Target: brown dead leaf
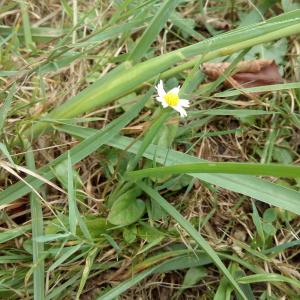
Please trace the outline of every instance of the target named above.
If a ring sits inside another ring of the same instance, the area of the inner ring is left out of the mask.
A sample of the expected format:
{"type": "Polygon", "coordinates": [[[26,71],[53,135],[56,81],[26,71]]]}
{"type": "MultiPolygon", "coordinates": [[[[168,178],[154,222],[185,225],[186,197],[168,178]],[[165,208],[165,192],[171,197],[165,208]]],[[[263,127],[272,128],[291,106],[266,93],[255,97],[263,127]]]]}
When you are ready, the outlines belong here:
{"type": "MultiPolygon", "coordinates": [[[[239,63],[236,68],[234,74],[226,79],[224,83],[225,87],[233,87],[238,88],[253,87],[262,86],[281,83],[284,81],[279,73],[277,64],[272,60],[253,60],[251,61],[244,61],[239,63]]],[[[216,80],[219,76],[223,74],[226,69],[230,66],[230,63],[227,62],[223,63],[203,63],[203,69],[204,73],[208,76],[209,80],[216,80]]],[[[258,93],[254,94],[258,96],[258,93]]]]}
{"type": "Polygon", "coordinates": [[[5,209],[6,212],[12,211],[15,212],[19,212],[18,209],[23,206],[28,204],[28,199],[26,198],[22,198],[17,200],[9,204],[5,204],[0,206],[0,210],[5,209]]]}

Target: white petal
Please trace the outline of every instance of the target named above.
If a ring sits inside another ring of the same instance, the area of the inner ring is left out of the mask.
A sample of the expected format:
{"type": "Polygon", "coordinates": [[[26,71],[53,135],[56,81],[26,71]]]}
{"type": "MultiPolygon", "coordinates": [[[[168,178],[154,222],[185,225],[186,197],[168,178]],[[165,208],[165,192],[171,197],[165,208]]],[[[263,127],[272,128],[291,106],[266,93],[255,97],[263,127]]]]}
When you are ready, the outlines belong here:
{"type": "Polygon", "coordinates": [[[156,97],[156,100],[159,102],[164,102],[164,99],[161,97],[156,97]]]}
{"type": "Polygon", "coordinates": [[[163,86],[163,82],[164,81],[160,80],[159,84],[155,87],[158,93],[159,97],[163,97],[166,93],[163,86]]]}
{"type": "Polygon", "coordinates": [[[169,106],[166,102],[166,101],[163,100],[161,103],[162,103],[163,108],[165,108],[169,106]]]}
{"type": "Polygon", "coordinates": [[[179,112],[181,117],[186,117],[187,115],[187,114],[184,108],[179,105],[172,107],[174,109],[179,112]]]}
{"type": "Polygon", "coordinates": [[[170,93],[178,95],[180,88],[180,86],[176,87],[170,90],[168,93],[170,93]]]}
{"type": "Polygon", "coordinates": [[[185,99],[179,99],[179,105],[183,107],[189,107],[190,105],[190,101],[185,99]]]}

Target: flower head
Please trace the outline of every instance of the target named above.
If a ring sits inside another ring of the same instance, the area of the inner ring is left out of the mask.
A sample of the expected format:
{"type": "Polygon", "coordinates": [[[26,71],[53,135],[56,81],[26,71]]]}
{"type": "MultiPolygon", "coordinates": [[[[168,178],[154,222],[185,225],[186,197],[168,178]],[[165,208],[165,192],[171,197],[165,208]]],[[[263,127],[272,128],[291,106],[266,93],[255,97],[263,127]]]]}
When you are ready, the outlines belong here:
{"type": "Polygon", "coordinates": [[[186,109],[185,111],[184,107],[189,107],[190,103],[189,104],[189,100],[184,99],[180,99],[178,93],[179,95],[180,86],[174,88],[167,92],[166,93],[164,89],[162,80],[160,80],[159,84],[155,87],[157,91],[158,95],[158,97],[156,97],[156,100],[161,103],[164,108],[168,107],[168,106],[179,112],[181,117],[183,117],[187,116],[186,109]]]}

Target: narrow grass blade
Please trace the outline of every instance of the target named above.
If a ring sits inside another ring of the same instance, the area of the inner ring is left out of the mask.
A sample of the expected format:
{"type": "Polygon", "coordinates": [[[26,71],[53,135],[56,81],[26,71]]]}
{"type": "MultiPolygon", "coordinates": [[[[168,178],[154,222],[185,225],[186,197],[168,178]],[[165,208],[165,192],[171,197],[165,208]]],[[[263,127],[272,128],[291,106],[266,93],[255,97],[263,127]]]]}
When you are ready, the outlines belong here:
{"type": "Polygon", "coordinates": [[[39,243],[45,243],[54,241],[64,239],[71,237],[71,234],[69,233],[63,233],[61,234],[51,234],[38,236],[35,240],[39,243]]]}
{"type": "MultiPolygon", "coordinates": [[[[32,40],[41,41],[47,41],[52,40],[52,39],[61,37],[67,31],[64,29],[45,27],[32,27],[30,28],[31,36],[32,40]]],[[[0,28],[0,32],[1,36],[8,36],[15,32],[16,28],[14,27],[7,26],[1,25],[0,28]]],[[[24,30],[22,31],[19,30],[17,33],[18,36],[24,37],[25,35],[24,30]]]]}
{"type": "Polygon", "coordinates": [[[68,194],[69,214],[69,223],[70,231],[75,237],[76,233],[76,228],[78,223],[77,216],[76,206],[75,201],[76,201],[75,196],[74,186],[73,179],[72,161],[71,160],[70,153],[68,150],[67,172],[68,176],[68,194]]]}
{"type": "Polygon", "coordinates": [[[123,32],[129,32],[135,29],[140,27],[143,23],[148,21],[150,19],[146,18],[144,19],[133,20],[129,22],[118,25],[113,26],[101,31],[96,33],[89,37],[74,44],[75,49],[76,48],[80,48],[90,46],[92,46],[113,38],[117,38],[120,35],[125,33],[123,32]]]}
{"type": "Polygon", "coordinates": [[[170,18],[173,24],[177,27],[183,32],[185,32],[185,33],[199,41],[207,39],[204,36],[196,30],[192,28],[186,24],[186,19],[184,18],[179,14],[175,12],[174,13],[170,15],[172,16],[170,18]]]}
{"type": "Polygon", "coordinates": [[[248,88],[244,88],[236,90],[231,90],[219,93],[214,94],[215,97],[230,97],[239,95],[245,93],[249,93],[266,92],[281,91],[279,90],[295,89],[300,88],[300,82],[293,82],[295,83],[275,84],[271,85],[263,86],[248,88]]]}
{"type": "Polygon", "coordinates": [[[141,181],[136,184],[141,188],[167,212],[171,216],[178,222],[181,226],[197,243],[207,254],[212,260],[215,264],[226,277],[239,294],[243,299],[247,300],[247,299],[243,292],[240,288],[238,284],[229,272],[221,260],[216,253],[211,247],[192,225],[170,204],[162,197],[161,197],[159,193],[141,181]]]}
{"type": "Polygon", "coordinates": [[[28,225],[20,226],[19,226],[15,228],[10,228],[4,231],[0,232],[0,244],[4,243],[10,240],[18,237],[22,235],[28,231],[31,230],[31,226],[29,223],[28,225]]]}
{"type": "MultiPolygon", "coordinates": [[[[245,273],[244,271],[237,263],[233,262],[231,262],[229,268],[230,272],[237,281],[238,283],[238,279],[247,275],[245,273]]],[[[250,284],[239,284],[241,288],[245,294],[248,300],[255,300],[255,298],[251,288],[250,284]]],[[[240,299],[239,295],[235,292],[237,300],[238,299],[240,299]]]]}
{"type": "Polygon", "coordinates": [[[4,132],[3,131],[3,129],[7,115],[11,107],[12,100],[16,90],[16,85],[14,84],[9,90],[8,94],[3,103],[0,109],[0,133],[4,132]]]}
{"type": "MultiPolygon", "coordinates": [[[[40,200],[35,193],[31,193],[30,198],[31,211],[32,227],[32,240],[33,262],[33,278],[34,300],[43,300],[45,297],[45,282],[44,277],[45,270],[44,261],[44,242],[37,242],[36,238],[44,234],[43,215],[42,206],[40,200]]],[[[31,145],[25,142],[25,144],[28,144],[27,151],[25,155],[27,165],[30,170],[35,171],[35,163],[34,156],[32,150],[31,145]]]]}
{"type": "Polygon", "coordinates": [[[174,165],[166,167],[162,167],[150,168],[134,171],[128,172],[127,174],[128,178],[136,180],[146,177],[154,176],[158,176],[158,177],[171,174],[180,174],[203,173],[215,173],[232,174],[255,175],[259,176],[259,175],[279,177],[294,178],[300,178],[300,167],[296,166],[292,166],[281,164],[266,164],[244,163],[218,162],[209,162],[207,163],[203,162],[201,163],[174,165]]]}
{"type": "Polygon", "coordinates": [[[253,209],[252,218],[253,222],[256,227],[257,232],[264,246],[265,242],[265,235],[263,229],[263,224],[256,207],[254,201],[252,201],[252,211],[253,209]]]}
{"type": "Polygon", "coordinates": [[[47,271],[48,273],[53,271],[62,264],[71,256],[79,250],[82,246],[83,245],[79,244],[75,246],[68,247],[68,250],[60,257],[53,263],[47,271]]]}
{"type": "Polygon", "coordinates": [[[210,110],[192,111],[188,114],[193,117],[204,115],[215,116],[227,116],[244,117],[251,116],[268,115],[275,114],[278,112],[270,111],[246,109],[208,109],[210,110]]]}
{"type": "Polygon", "coordinates": [[[146,133],[144,138],[141,143],[140,147],[136,155],[135,156],[129,163],[127,170],[133,170],[136,166],[138,162],[147,148],[151,143],[159,130],[163,125],[165,122],[169,117],[171,112],[168,110],[163,110],[161,114],[153,123],[149,129],[146,133]]]}
{"type": "Polygon", "coordinates": [[[300,240],[295,240],[293,241],[284,243],[279,245],[262,251],[264,255],[265,254],[277,254],[284,251],[284,250],[292,247],[299,246],[300,244],[300,240]]]}
{"type": "Polygon", "coordinates": [[[147,51],[165,24],[169,17],[171,12],[172,12],[181,0],[167,0],[164,1],[149,25],[137,43],[130,55],[128,59],[137,62],[147,53],[147,51]]]}
{"type": "Polygon", "coordinates": [[[6,157],[13,167],[15,167],[15,164],[5,144],[4,144],[0,142],[0,152],[2,152],[2,154],[6,157]]]}
{"type": "Polygon", "coordinates": [[[24,34],[25,39],[25,43],[28,50],[32,50],[34,45],[33,42],[31,33],[30,22],[28,11],[28,5],[26,1],[24,0],[25,1],[20,1],[20,5],[22,17],[24,34]]]}
{"type": "Polygon", "coordinates": [[[214,296],[213,300],[230,300],[231,297],[232,287],[229,283],[226,277],[224,276],[220,281],[218,288],[215,295],[214,296]]]}
{"type": "Polygon", "coordinates": [[[88,254],[86,259],[86,263],[84,268],[83,271],[79,286],[79,288],[77,292],[76,297],[75,299],[78,300],[80,299],[80,296],[83,290],[87,280],[92,267],[95,259],[98,252],[98,248],[93,248],[88,254]]]}
{"type": "Polygon", "coordinates": [[[68,151],[67,168],[67,179],[68,193],[69,215],[69,225],[70,231],[74,237],[76,234],[77,225],[78,225],[87,239],[91,240],[91,235],[83,219],[80,214],[77,206],[76,197],[76,193],[74,183],[74,174],[72,166],[72,161],[70,153],[70,151],[68,151]]]}
{"type": "Polygon", "coordinates": [[[294,286],[299,289],[300,287],[300,281],[293,279],[290,278],[279,274],[274,274],[264,273],[262,274],[256,274],[243,277],[239,279],[238,280],[239,283],[247,284],[252,283],[256,283],[267,282],[265,283],[274,282],[285,282],[290,284],[293,286],[294,286]]]}

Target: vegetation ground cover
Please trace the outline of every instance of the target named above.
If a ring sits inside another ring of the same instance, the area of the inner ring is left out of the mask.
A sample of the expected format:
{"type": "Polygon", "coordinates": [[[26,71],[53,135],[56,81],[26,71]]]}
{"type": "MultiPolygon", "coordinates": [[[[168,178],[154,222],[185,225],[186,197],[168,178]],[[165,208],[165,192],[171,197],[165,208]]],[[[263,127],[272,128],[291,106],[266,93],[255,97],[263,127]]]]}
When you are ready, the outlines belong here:
{"type": "Polygon", "coordinates": [[[0,166],[0,299],[215,299],[300,299],[299,247],[300,183],[300,124],[300,4],[291,0],[243,0],[219,1],[185,0],[29,1],[2,1],[0,8],[0,151],[1,155],[0,166]],[[179,94],[157,101],[157,86],[161,79],[166,93],[179,86],[179,94]],[[190,104],[183,119],[173,107],[181,99],[188,99],[190,104]],[[164,101],[171,106],[163,107],[164,101]]]}

